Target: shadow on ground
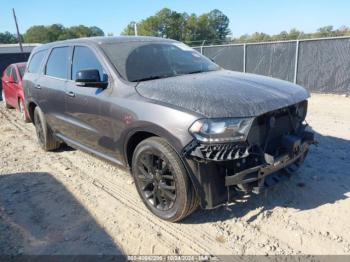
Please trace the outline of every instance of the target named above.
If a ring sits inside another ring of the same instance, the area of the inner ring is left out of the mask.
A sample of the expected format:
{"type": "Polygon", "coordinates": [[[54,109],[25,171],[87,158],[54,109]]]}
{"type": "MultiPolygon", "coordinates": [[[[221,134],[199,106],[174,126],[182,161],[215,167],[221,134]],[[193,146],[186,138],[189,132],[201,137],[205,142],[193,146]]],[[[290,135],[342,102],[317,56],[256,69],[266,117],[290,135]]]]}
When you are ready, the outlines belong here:
{"type": "Polygon", "coordinates": [[[117,246],[105,230],[96,222],[92,216],[82,205],[60,182],[56,180],[52,174],[46,173],[15,173],[0,176],[0,253],[9,255],[18,254],[67,254],[72,255],[109,254],[117,255],[122,254],[121,248],[117,246]]]}
{"type": "Polygon", "coordinates": [[[287,180],[277,184],[273,187],[268,189],[265,193],[258,195],[253,195],[246,199],[239,199],[231,205],[229,211],[224,207],[212,210],[201,210],[193,214],[182,222],[186,224],[195,224],[200,223],[222,221],[234,218],[239,218],[244,216],[254,209],[259,209],[259,213],[249,217],[247,222],[252,222],[263,212],[267,210],[272,210],[276,207],[284,207],[293,208],[300,211],[313,209],[323,205],[330,204],[343,200],[349,197],[345,194],[350,192],[350,160],[349,156],[350,148],[350,141],[332,136],[326,136],[316,133],[316,138],[319,143],[318,147],[312,146],[309,154],[301,169],[287,180]]]}

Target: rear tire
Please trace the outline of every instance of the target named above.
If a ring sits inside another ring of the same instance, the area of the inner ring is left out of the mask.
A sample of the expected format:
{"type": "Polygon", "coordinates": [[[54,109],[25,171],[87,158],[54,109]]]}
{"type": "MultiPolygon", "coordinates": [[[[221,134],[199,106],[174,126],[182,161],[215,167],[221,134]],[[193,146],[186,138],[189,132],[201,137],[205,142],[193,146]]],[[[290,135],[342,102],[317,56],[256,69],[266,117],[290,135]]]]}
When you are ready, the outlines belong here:
{"type": "Polygon", "coordinates": [[[60,147],[60,142],[54,138],[53,134],[50,128],[47,124],[46,119],[43,113],[39,107],[36,107],[34,111],[34,123],[36,131],[38,142],[42,149],[46,151],[51,151],[56,149],[60,147]]]}
{"type": "Polygon", "coordinates": [[[189,215],[197,209],[199,201],[194,188],[189,178],[186,170],[180,158],[173,148],[169,145],[165,139],[157,137],[152,137],[143,141],[136,147],[132,161],[132,172],[137,190],[141,198],[148,209],[159,218],[172,222],[178,221],[189,215]]]}
{"type": "Polygon", "coordinates": [[[9,109],[12,108],[6,101],[6,99],[5,94],[3,89],[2,92],[2,98],[5,108],[9,109]]]}

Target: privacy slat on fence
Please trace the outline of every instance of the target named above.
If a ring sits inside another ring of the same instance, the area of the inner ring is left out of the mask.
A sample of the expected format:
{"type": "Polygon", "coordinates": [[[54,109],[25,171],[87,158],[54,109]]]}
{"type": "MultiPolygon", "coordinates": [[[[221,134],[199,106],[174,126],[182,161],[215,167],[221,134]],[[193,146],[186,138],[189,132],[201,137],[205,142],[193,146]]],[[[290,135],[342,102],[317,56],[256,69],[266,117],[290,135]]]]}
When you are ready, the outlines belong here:
{"type": "MultiPolygon", "coordinates": [[[[344,94],[344,93],[350,94],[350,38],[339,38],[316,39],[304,40],[299,40],[299,47],[297,50],[297,41],[288,41],[257,43],[246,44],[246,72],[269,76],[293,82],[295,77],[297,83],[305,87],[314,92],[333,93],[344,94]]],[[[204,54],[226,69],[243,72],[244,45],[221,45],[219,46],[209,46],[197,47],[196,49],[204,54]]]]}
{"type": "Polygon", "coordinates": [[[215,61],[218,60],[220,61],[220,65],[225,68],[230,70],[243,72],[243,56],[244,54],[243,45],[239,46],[217,47],[205,48],[202,53],[208,57],[209,57],[215,61]],[[235,58],[240,58],[238,59],[235,58]]]}
{"type": "Polygon", "coordinates": [[[297,77],[297,83],[313,91],[328,93],[350,93],[350,39],[336,39],[332,40],[314,41],[304,42],[300,42],[299,51],[299,59],[297,77]]]}
{"type": "Polygon", "coordinates": [[[285,43],[264,44],[258,45],[247,45],[246,50],[246,72],[269,76],[293,82],[294,76],[295,52],[296,46],[296,42],[287,42],[285,43]]]}

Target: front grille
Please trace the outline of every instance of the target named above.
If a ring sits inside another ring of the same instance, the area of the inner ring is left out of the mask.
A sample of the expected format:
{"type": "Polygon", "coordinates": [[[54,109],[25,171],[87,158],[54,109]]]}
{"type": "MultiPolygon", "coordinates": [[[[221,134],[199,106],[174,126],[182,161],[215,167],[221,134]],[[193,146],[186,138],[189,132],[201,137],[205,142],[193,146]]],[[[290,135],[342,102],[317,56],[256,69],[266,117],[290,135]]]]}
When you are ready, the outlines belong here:
{"type": "Polygon", "coordinates": [[[296,133],[299,128],[301,123],[304,119],[306,114],[307,102],[303,100],[303,102],[287,107],[269,112],[260,116],[255,119],[253,123],[247,139],[250,145],[256,145],[260,147],[263,151],[273,155],[274,155],[278,152],[276,152],[281,144],[281,140],[283,136],[296,133]]]}

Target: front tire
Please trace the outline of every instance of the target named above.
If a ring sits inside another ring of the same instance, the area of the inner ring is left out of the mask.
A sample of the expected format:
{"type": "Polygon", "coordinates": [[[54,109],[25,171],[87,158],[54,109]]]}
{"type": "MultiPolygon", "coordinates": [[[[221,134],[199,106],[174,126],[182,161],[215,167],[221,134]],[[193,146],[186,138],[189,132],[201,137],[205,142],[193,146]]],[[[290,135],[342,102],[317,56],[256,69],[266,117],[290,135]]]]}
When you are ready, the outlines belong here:
{"type": "Polygon", "coordinates": [[[37,137],[38,142],[42,149],[46,151],[51,151],[56,149],[59,148],[60,144],[54,137],[52,132],[50,128],[47,124],[46,119],[43,113],[39,107],[36,107],[34,111],[34,123],[36,131],[37,137]]]}
{"type": "Polygon", "coordinates": [[[132,172],[139,195],[148,209],[159,218],[172,222],[178,221],[184,218],[197,209],[198,205],[198,198],[189,178],[186,170],[180,158],[173,148],[164,139],[157,137],[151,137],[141,142],[136,148],[133,156],[132,165],[132,172]]]}

